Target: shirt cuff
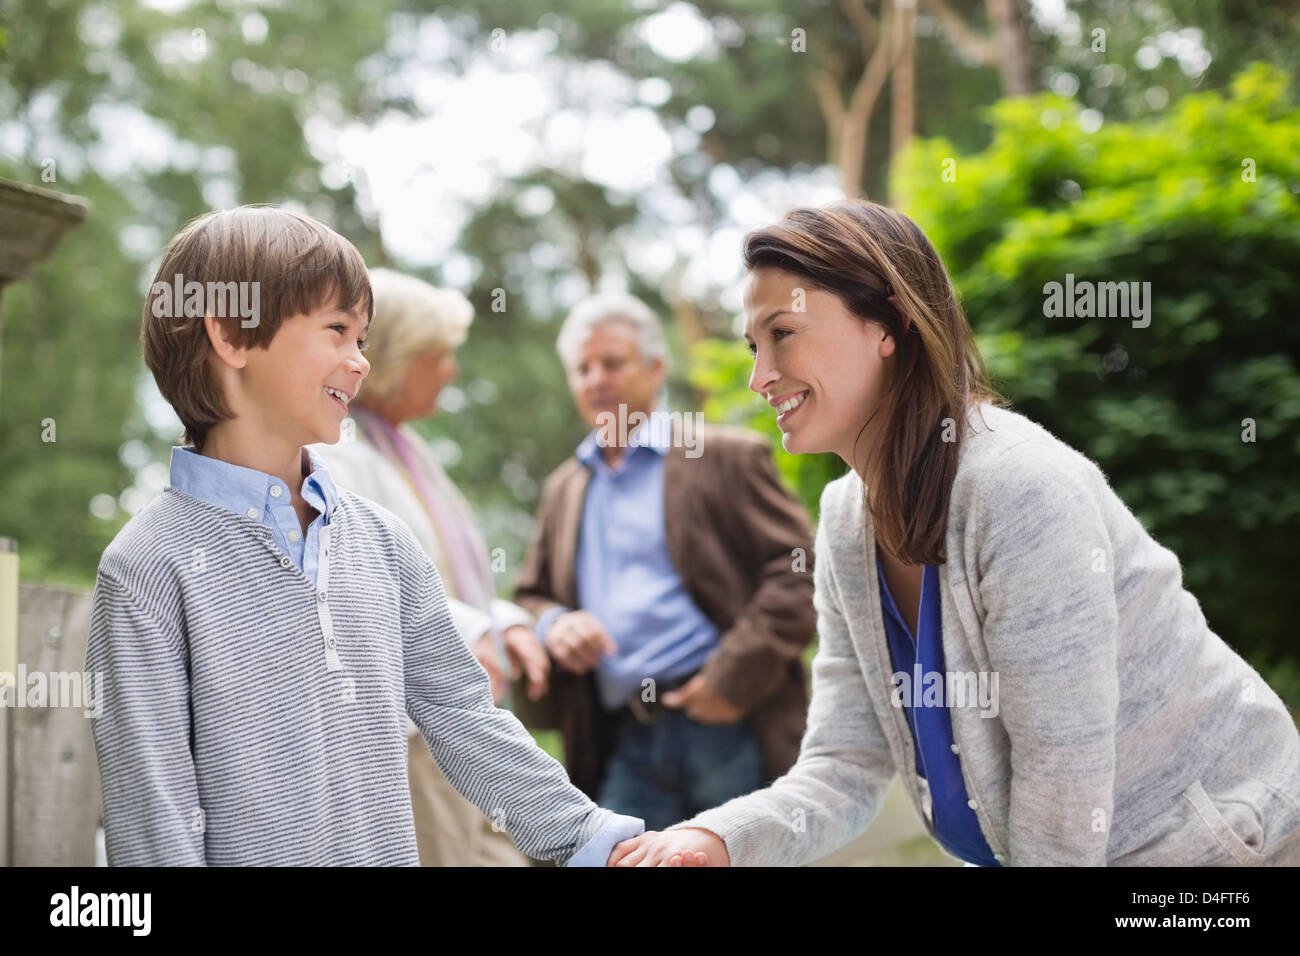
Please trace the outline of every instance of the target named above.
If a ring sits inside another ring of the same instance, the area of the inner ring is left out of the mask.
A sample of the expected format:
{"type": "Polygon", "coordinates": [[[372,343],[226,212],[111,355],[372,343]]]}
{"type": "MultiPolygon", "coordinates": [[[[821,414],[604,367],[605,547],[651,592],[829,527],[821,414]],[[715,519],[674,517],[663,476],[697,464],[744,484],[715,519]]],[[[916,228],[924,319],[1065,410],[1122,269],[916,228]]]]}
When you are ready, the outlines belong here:
{"type": "Polygon", "coordinates": [[[643,819],[610,812],[610,818],[605,822],[591,839],[571,857],[566,867],[602,867],[606,865],[608,858],[616,845],[620,842],[645,833],[645,825],[643,819]]]}
{"type": "Polygon", "coordinates": [[[539,640],[545,648],[547,635],[551,627],[559,617],[571,610],[561,606],[545,609],[537,618],[535,632],[539,640]]]}

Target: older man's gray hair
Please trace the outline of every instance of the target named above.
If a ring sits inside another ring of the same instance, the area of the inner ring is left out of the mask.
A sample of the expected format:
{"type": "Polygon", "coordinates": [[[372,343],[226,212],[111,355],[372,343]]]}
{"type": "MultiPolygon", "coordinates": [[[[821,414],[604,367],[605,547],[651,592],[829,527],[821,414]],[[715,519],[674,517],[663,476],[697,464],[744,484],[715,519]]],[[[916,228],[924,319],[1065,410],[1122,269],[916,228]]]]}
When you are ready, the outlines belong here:
{"type": "Polygon", "coordinates": [[[659,358],[668,367],[670,354],[661,323],[657,315],[641,300],[626,294],[598,294],[579,302],[571,311],[562,326],[557,339],[557,350],[567,371],[572,371],[578,363],[581,348],[595,327],[615,322],[622,322],[631,325],[635,331],[642,360],[648,364],[659,358]]]}

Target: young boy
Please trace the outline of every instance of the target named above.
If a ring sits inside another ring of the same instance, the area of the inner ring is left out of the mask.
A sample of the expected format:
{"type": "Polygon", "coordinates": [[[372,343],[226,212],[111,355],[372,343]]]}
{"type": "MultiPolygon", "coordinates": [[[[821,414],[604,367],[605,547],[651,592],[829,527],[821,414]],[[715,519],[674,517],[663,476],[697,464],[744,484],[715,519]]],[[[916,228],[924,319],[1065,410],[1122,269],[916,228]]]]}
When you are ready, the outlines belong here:
{"type": "Polygon", "coordinates": [[[603,865],[615,844],[644,831],[642,820],[601,809],[570,783],[562,766],[539,749],[512,713],[494,707],[487,675],[455,631],[438,573],[403,522],[378,505],[337,487],[306,444],[338,442],[342,421],[369,368],[362,351],[373,305],[364,261],[348,241],[313,219],[273,207],[244,207],[196,219],[169,243],[144,310],[142,338],[146,363],[185,427],[187,446],[172,449],[170,486],[129,521],[102,555],[93,601],[85,669],[104,675],[104,713],[91,723],[101,774],[108,860],[111,865],[419,865],[406,770],[408,713],[453,786],[510,834],[521,852],[564,865],[603,865]]]}

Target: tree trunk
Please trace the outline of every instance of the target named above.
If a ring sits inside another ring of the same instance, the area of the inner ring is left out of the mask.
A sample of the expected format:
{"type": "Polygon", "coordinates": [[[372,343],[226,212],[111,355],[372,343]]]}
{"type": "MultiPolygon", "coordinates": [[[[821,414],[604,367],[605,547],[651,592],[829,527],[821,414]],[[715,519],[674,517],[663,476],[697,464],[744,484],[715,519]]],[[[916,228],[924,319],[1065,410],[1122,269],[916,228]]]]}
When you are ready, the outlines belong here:
{"type": "Polygon", "coordinates": [[[915,21],[916,13],[915,0],[893,0],[898,13],[896,46],[897,58],[891,81],[892,102],[891,109],[891,156],[896,156],[909,142],[915,131],[915,21]]]}
{"type": "Polygon", "coordinates": [[[828,131],[828,157],[841,171],[845,195],[852,198],[863,197],[870,120],[892,67],[897,47],[891,12],[895,0],[884,1],[879,23],[872,19],[863,0],[840,0],[840,6],[852,24],[858,36],[863,58],[864,67],[846,104],[840,92],[842,73],[835,60],[813,76],[812,86],[828,131]]]}
{"type": "Polygon", "coordinates": [[[991,37],[971,27],[943,0],[919,0],[937,20],[941,29],[967,63],[997,67],[1005,96],[1018,96],[1032,93],[1038,88],[1034,78],[1033,57],[1024,26],[1020,0],[985,0],[986,13],[992,32],[991,37]]]}
{"type": "Polygon", "coordinates": [[[1009,96],[1029,95],[1036,87],[1032,77],[1028,40],[1025,32],[1018,0],[986,0],[986,8],[992,29],[997,53],[997,65],[1001,76],[1004,93],[1009,96]]]}

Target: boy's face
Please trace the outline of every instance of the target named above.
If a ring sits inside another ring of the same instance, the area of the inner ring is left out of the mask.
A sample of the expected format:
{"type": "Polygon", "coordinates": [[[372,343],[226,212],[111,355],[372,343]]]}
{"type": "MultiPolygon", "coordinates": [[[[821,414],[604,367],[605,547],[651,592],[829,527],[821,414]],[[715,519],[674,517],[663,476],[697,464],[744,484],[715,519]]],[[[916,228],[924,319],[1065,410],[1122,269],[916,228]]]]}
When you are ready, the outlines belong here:
{"type": "Polygon", "coordinates": [[[285,318],[266,349],[251,348],[245,353],[247,362],[240,377],[238,414],[293,447],[314,443],[338,443],[341,423],[348,413],[346,405],[355,397],[371,366],[361,352],[368,324],[358,305],[351,311],[332,303],[311,313],[285,318]]]}

